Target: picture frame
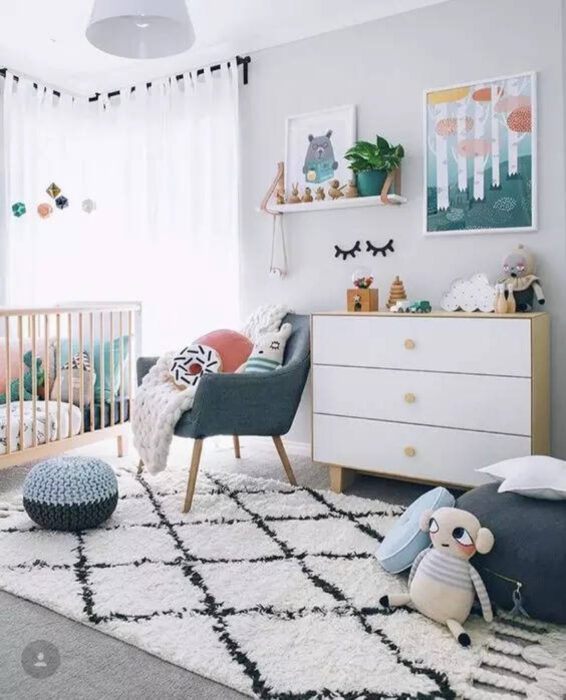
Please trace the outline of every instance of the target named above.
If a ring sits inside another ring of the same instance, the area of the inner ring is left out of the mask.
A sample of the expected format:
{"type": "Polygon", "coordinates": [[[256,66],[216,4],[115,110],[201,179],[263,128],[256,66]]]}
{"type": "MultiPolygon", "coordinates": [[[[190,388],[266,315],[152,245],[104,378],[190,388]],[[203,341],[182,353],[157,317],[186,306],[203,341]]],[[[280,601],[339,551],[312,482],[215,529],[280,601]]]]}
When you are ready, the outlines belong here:
{"type": "Polygon", "coordinates": [[[425,90],[423,94],[423,233],[427,236],[462,235],[536,231],[538,224],[537,195],[537,145],[538,131],[537,108],[537,74],[533,71],[520,73],[425,90]]]}
{"type": "Polygon", "coordinates": [[[298,183],[301,196],[307,186],[311,188],[313,195],[317,187],[323,187],[327,195],[328,183],[333,179],[339,180],[341,186],[354,177],[344,157],[347,150],[356,142],[356,105],[346,105],[288,117],[286,121],[285,156],[285,190],[288,196],[293,185],[298,183]]]}

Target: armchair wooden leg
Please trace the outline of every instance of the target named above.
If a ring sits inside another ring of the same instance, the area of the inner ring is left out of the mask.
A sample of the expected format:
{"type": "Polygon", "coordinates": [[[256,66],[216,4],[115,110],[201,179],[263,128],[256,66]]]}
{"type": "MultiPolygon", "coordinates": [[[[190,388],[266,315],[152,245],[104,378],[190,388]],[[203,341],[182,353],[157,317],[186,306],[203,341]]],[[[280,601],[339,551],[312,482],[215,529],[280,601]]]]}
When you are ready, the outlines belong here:
{"type": "Polygon", "coordinates": [[[272,438],[285,471],[288,479],[291,484],[295,486],[298,484],[296,480],[290,463],[285,449],[280,436],[274,436],[272,438]]]}
{"type": "Polygon", "coordinates": [[[188,513],[191,507],[196,484],[197,477],[203,445],[203,439],[196,439],[194,443],[191,462],[188,482],[185,500],[184,502],[183,513],[188,513]]]}
{"type": "Polygon", "coordinates": [[[137,470],[137,474],[140,475],[143,471],[144,463],[142,459],[140,459],[138,465],[137,470]]]}
{"type": "Polygon", "coordinates": [[[238,435],[234,435],[233,437],[233,441],[235,457],[238,459],[242,458],[241,457],[240,446],[239,436],[238,435]]]}

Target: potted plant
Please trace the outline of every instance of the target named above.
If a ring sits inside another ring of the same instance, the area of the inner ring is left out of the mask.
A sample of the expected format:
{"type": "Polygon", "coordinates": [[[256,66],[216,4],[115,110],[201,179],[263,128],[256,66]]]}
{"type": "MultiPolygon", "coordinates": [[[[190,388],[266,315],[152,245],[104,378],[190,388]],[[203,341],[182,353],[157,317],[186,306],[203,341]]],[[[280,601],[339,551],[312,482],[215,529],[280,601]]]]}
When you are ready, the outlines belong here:
{"type": "Polygon", "coordinates": [[[399,167],[401,160],[404,156],[404,148],[400,145],[392,146],[386,139],[378,135],[375,143],[364,141],[359,141],[347,151],[345,157],[349,162],[350,169],[357,175],[357,185],[360,196],[375,196],[380,194],[388,173],[399,167]]]}

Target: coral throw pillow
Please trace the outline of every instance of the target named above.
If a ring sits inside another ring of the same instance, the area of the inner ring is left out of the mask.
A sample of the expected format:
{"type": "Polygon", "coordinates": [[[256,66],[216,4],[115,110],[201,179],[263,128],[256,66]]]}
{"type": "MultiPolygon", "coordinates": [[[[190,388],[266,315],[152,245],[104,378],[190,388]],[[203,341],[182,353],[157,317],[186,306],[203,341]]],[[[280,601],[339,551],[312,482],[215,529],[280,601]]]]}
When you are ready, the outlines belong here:
{"type": "Polygon", "coordinates": [[[205,334],[193,342],[193,345],[205,345],[215,350],[222,360],[222,373],[233,373],[243,364],[247,361],[251,353],[253,346],[252,342],[245,336],[235,331],[226,329],[221,329],[205,334]]]}

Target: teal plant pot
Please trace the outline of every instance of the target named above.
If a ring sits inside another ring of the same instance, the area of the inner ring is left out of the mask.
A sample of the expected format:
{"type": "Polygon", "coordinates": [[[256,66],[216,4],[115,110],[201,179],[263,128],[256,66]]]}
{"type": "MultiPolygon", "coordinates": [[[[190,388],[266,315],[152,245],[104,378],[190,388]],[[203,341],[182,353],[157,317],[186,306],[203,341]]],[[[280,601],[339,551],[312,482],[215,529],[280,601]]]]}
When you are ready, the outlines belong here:
{"type": "Polygon", "coordinates": [[[363,197],[380,195],[387,176],[387,171],[371,170],[357,173],[357,186],[359,195],[363,197]]]}

